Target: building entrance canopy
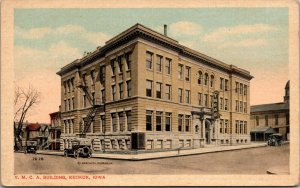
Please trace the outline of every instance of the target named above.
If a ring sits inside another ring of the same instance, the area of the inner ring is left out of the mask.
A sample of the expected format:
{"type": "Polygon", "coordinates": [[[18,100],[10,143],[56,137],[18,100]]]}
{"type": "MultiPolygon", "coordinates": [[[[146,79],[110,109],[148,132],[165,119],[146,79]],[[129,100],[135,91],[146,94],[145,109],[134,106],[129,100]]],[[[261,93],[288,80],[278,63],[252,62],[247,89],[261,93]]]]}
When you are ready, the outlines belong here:
{"type": "Polygon", "coordinates": [[[251,141],[266,141],[271,134],[276,133],[276,132],[273,128],[269,127],[256,127],[252,129],[251,129],[250,133],[251,137],[251,141]]]}

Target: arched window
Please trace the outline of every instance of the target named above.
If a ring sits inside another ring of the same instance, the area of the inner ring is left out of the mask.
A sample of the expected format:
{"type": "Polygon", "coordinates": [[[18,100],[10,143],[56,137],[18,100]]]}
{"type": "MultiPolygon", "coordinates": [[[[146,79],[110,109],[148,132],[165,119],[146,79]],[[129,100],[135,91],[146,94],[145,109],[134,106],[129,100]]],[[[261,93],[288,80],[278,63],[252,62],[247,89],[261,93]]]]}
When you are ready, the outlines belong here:
{"type": "Polygon", "coordinates": [[[213,87],[214,85],[214,77],[215,76],[211,75],[210,83],[210,87],[213,87]]]}
{"type": "Polygon", "coordinates": [[[202,83],[203,75],[201,71],[199,71],[198,74],[198,84],[201,84],[202,83]]]}
{"type": "Polygon", "coordinates": [[[205,77],[204,84],[207,85],[208,83],[209,78],[208,73],[205,73],[205,77]]]}
{"type": "Polygon", "coordinates": [[[199,126],[197,124],[195,127],[195,132],[198,133],[199,131],[199,126]]]}

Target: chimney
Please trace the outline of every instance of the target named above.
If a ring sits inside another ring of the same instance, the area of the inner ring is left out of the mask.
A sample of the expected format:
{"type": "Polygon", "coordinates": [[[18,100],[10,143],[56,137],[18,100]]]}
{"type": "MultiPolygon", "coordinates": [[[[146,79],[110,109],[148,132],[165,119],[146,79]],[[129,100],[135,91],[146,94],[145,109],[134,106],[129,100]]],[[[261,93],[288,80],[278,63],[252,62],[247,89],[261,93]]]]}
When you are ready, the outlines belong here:
{"type": "Polygon", "coordinates": [[[164,24],[164,35],[167,36],[167,26],[168,25],[164,24]]]}

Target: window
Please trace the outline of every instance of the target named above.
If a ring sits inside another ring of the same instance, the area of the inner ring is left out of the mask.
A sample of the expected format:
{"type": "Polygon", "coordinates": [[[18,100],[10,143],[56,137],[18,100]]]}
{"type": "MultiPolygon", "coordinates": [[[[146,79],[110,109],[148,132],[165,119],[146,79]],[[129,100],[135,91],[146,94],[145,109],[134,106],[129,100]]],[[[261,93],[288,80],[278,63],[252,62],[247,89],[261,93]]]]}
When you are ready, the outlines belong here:
{"type": "Polygon", "coordinates": [[[106,123],[105,122],[105,115],[102,115],[100,116],[101,120],[102,131],[104,134],[106,130],[105,127],[106,123]]]}
{"type": "Polygon", "coordinates": [[[127,123],[126,121],[127,125],[127,130],[130,131],[132,130],[132,125],[131,120],[132,116],[131,115],[131,111],[126,111],[126,115],[127,123]]]}
{"type": "Polygon", "coordinates": [[[198,93],[198,102],[199,106],[202,106],[203,102],[202,96],[203,98],[202,93],[198,93]]]}
{"type": "Polygon", "coordinates": [[[75,101],[73,96],[72,98],[72,108],[74,111],[75,107],[75,101]]]}
{"type": "Polygon", "coordinates": [[[239,83],[237,81],[236,84],[235,92],[238,93],[239,87],[239,83]]]}
{"type": "Polygon", "coordinates": [[[186,67],[185,80],[188,81],[190,81],[190,70],[191,68],[187,66],[186,67]]]}
{"type": "Polygon", "coordinates": [[[259,116],[256,116],[256,126],[259,126],[259,116]]]}
{"type": "Polygon", "coordinates": [[[118,59],[119,74],[120,73],[122,73],[123,65],[122,60],[122,56],[119,56],[118,59]]]}
{"type": "Polygon", "coordinates": [[[67,100],[64,100],[64,103],[65,111],[67,111],[67,100]]]}
{"type": "Polygon", "coordinates": [[[244,134],[247,134],[247,121],[244,121],[244,134]]]}
{"type": "Polygon", "coordinates": [[[244,85],[244,95],[247,95],[247,85],[244,85]]]}
{"type": "Polygon", "coordinates": [[[275,125],[278,125],[278,115],[276,114],[274,115],[275,121],[275,125]]]}
{"type": "Polygon", "coordinates": [[[115,59],[111,60],[111,67],[112,75],[115,75],[115,59]]]}
{"type": "Polygon", "coordinates": [[[210,95],[210,106],[212,109],[213,105],[213,95],[210,95]]]}
{"type": "Polygon", "coordinates": [[[73,119],[71,120],[70,121],[70,125],[71,123],[70,129],[70,133],[74,133],[74,119],[73,119]]]}
{"type": "Polygon", "coordinates": [[[153,116],[153,111],[151,111],[147,110],[146,113],[146,131],[152,131],[152,124],[153,120],[152,122],[153,116]]]}
{"type": "Polygon", "coordinates": [[[63,82],[64,88],[64,92],[66,95],[67,90],[66,89],[66,81],[63,82]]]}
{"type": "Polygon", "coordinates": [[[201,71],[199,71],[198,74],[198,84],[202,84],[203,75],[201,71]]]}
{"type": "Polygon", "coordinates": [[[223,86],[224,82],[223,84],[224,80],[223,78],[220,78],[220,90],[223,90],[224,88],[224,84],[223,86]]]}
{"type": "Polygon", "coordinates": [[[161,93],[162,87],[162,83],[157,82],[156,85],[156,98],[160,98],[161,99],[162,98],[161,93]]]}
{"type": "Polygon", "coordinates": [[[146,82],[146,96],[151,97],[152,97],[152,81],[148,80],[146,82]]]}
{"type": "Polygon", "coordinates": [[[172,114],[167,112],[166,111],[165,124],[165,131],[171,131],[171,120],[172,114]]]}
{"type": "Polygon", "coordinates": [[[112,125],[112,131],[115,132],[117,131],[117,122],[116,113],[112,113],[111,115],[112,125]]]}
{"type": "Polygon", "coordinates": [[[210,83],[210,87],[213,87],[214,85],[214,77],[215,76],[211,75],[210,83]]]}
{"type": "Polygon", "coordinates": [[[105,90],[103,88],[101,91],[101,98],[102,96],[101,100],[102,98],[102,103],[106,102],[105,101],[105,90]]]}
{"type": "Polygon", "coordinates": [[[123,120],[124,122],[123,112],[119,112],[118,114],[119,120],[119,129],[120,131],[124,131],[124,125],[123,120]]]}
{"type": "Polygon", "coordinates": [[[146,52],[146,68],[148,69],[152,69],[153,55],[151,52],[146,52]]]}
{"type": "Polygon", "coordinates": [[[127,70],[130,70],[131,68],[132,56],[132,52],[129,52],[125,54],[126,62],[127,66],[127,70]]]}
{"type": "Polygon", "coordinates": [[[116,95],[115,97],[116,91],[116,86],[114,84],[112,87],[112,101],[115,101],[116,99],[116,95]]]}
{"type": "Polygon", "coordinates": [[[265,115],[265,125],[268,126],[268,115],[265,115]]]}
{"type": "Polygon", "coordinates": [[[183,115],[178,115],[178,131],[181,132],[183,131],[183,115]]]}
{"type": "Polygon", "coordinates": [[[247,113],[247,104],[248,103],[244,102],[244,113],[247,113]]]}
{"type": "Polygon", "coordinates": [[[225,99],[225,103],[224,110],[228,110],[228,99],[225,99]]]}
{"type": "Polygon", "coordinates": [[[91,73],[91,85],[94,85],[95,81],[95,70],[92,70],[91,73]]]}
{"type": "Polygon", "coordinates": [[[190,90],[186,90],[186,94],[185,92],[186,97],[186,101],[184,102],[189,103],[190,103],[190,90]]]}
{"type": "Polygon", "coordinates": [[[86,82],[86,75],[85,72],[82,76],[83,85],[86,86],[87,85],[86,82]]]}
{"type": "Polygon", "coordinates": [[[171,73],[172,60],[168,58],[166,58],[166,74],[170,75],[171,73]]]}
{"type": "Polygon", "coordinates": [[[127,97],[131,97],[131,80],[127,80],[129,81],[126,81],[127,87],[127,97]]]}
{"type": "Polygon", "coordinates": [[[228,91],[228,83],[229,83],[227,79],[225,79],[225,91],[228,91]]]}
{"type": "Polygon", "coordinates": [[[182,103],[183,101],[183,89],[179,88],[178,91],[179,103],[182,103]]]}
{"type": "Polygon", "coordinates": [[[240,121],[236,120],[235,129],[236,134],[238,134],[238,130],[239,122],[240,121]]]}
{"type": "Polygon", "coordinates": [[[185,118],[185,131],[188,132],[190,131],[190,115],[186,115],[185,118]]]}
{"type": "Polygon", "coordinates": [[[105,81],[105,66],[101,66],[100,69],[100,81],[103,82],[105,81]]]}
{"type": "Polygon", "coordinates": [[[157,55],[156,71],[161,73],[162,71],[162,61],[163,57],[159,55],[157,55]]]}
{"type": "Polygon", "coordinates": [[[209,78],[208,73],[205,73],[205,76],[204,85],[208,85],[208,82],[209,78]]]}
{"type": "Polygon", "coordinates": [[[204,106],[207,107],[208,107],[208,94],[204,94],[204,106]]]}
{"type": "Polygon", "coordinates": [[[156,131],[161,131],[162,129],[162,112],[156,112],[156,131]]]}
{"type": "Polygon", "coordinates": [[[68,110],[71,110],[71,103],[69,98],[68,101],[68,110]]]}
{"type": "Polygon", "coordinates": [[[71,78],[71,83],[72,91],[74,91],[74,78],[71,78]]]}
{"type": "Polygon", "coordinates": [[[220,119],[220,133],[223,133],[224,128],[222,127],[224,126],[223,123],[223,119],[220,119]]]}
{"type": "Polygon", "coordinates": [[[166,88],[166,100],[171,100],[171,85],[168,85],[167,83],[166,88]]]}
{"type": "Polygon", "coordinates": [[[240,127],[239,133],[242,134],[243,134],[243,121],[239,121],[240,123],[239,129],[240,127]]]}
{"type": "Polygon", "coordinates": [[[227,133],[229,133],[228,120],[225,120],[225,125],[224,123],[225,128],[224,132],[227,133]]]}
{"type": "Polygon", "coordinates": [[[236,104],[235,109],[237,113],[239,109],[239,102],[240,101],[236,100],[236,104]]]}
{"type": "Polygon", "coordinates": [[[181,79],[183,78],[183,66],[184,65],[180,64],[178,66],[178,78],[181,79]]]}
{"type": "Polygon", "coordinates": [[[220,109],[223,110],[223,98],[220,98],[220,109]]]}
{"type": "Polygon", "coordinates": [[[91,100],[92,104],[90,105],[95,105],[95,92],[93,92],[91,93],[92,97],[91,95],[92,99],[91,98],[92,102],[91,100]]]}
{"type": "Polygon", "coordinates": [[[70,80],[67,80],[67,91],[70,92],[70,80]]]}
{"type": "Polygon", "coordinates": [[[243,85],[244,84],[240,83],[240,94],[243,94],[243,85]]]}
{"type": "Polygon", "coordinates": [[[123,83],[119,83],[119,93],[120,99],[123,99],[123,83]]]}
{"type": "Polygon", "coordinates": [[[243,103],[244,102],[240,101],[240,112],[243,112],[243,103]]]}
{"type": "Polygon", "coordinates": [[[83,95],[82,100],[82,107],[85,108],[86,108],[86,95],[83,95]]]}

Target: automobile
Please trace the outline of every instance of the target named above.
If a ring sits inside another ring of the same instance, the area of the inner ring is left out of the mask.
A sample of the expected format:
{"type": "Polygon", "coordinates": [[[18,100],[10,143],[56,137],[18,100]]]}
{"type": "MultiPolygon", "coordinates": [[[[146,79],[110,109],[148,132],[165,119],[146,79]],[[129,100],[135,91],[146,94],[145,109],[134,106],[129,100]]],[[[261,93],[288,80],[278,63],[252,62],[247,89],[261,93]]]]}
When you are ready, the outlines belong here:
{"type": "Polygon", "coordinates": [[[38,146],[37,141],[26,141],[25,152],[24,150],[25,155],[27,153],[32,153],[36,154],[37,148],[37,144],[38,146]]]}
{"type": "Polygon", "coordinates": [[[268,139],[267,142],[268,146],[279,146],[283,145],[283,138],[282,134],[276,133],[275,134],[271,134],[268,139]]]}
{"type": "Polygon", "coordinates": [[[75,158],[82,157],[86,157],[90,158],[92,155],[91,143],[90,145],[89,142],[85,140],[73,140],[72,142],[71,140],[71,145],[67,148],[64,149],[64,155],[65,157],[72,156],[75,158]]]}

